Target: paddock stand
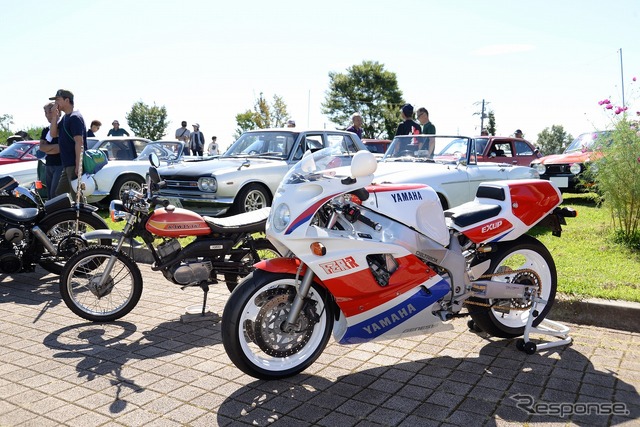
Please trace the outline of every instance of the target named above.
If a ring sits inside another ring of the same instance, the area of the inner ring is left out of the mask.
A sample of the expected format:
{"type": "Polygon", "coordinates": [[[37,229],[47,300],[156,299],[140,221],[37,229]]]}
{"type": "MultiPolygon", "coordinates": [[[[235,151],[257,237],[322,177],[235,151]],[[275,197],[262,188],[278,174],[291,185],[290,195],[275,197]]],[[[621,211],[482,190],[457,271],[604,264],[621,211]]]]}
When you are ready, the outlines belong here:
{"type": "MultiPolygon", "coordinates": [[[[538,326],[534,327],[533,324],[534,319],[539,315],[537,308],[537,303],[546,303],[546,300],[535,297],[532,304],[531,313],[527,320],[524,331],[523,338],[516,340],[516,348],[530,355],[546,349],[569,344],[572,342],[572,338],[568,335],[570,328],[560,323],[547,319],[543,319],[538,326]],[[531,333],[559,338],[558,340],[554,341],[539,343],[537,344],[530,340],[531,333]]],[[[481,333],[481,329],[471,319],[467,324],[470,330],[481,333]]]]}
{"type": "Polygon", "coordinates": [[[537,303],[546,303],[546,301],[538,297],[534,297],[533,304],[531,310],[531,314],[528,318],[525,326],[523,338],[516,340],[516,348],[530,355],[546,349],[571,344],[572,338],[568,335],[570,330],[568,326],[562,324],[548,319],[544,319],[534,328],[533,321],[539,314],[537,307],[537,303]],[[559,338],[558,340],[545,342],[537,344],[531,341],[529,335],[532,333],[559,338]]]}

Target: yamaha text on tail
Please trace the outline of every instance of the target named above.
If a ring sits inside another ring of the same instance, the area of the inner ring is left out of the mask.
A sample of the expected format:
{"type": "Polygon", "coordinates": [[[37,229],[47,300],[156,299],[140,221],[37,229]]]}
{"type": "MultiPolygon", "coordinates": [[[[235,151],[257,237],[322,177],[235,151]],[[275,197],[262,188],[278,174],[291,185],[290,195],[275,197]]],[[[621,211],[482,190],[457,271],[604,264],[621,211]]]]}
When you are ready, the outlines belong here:
{"type": "Polygon", "coordinates": [[[280,256],[272,244],[264,238],[254,238],[253,234],[264,233],[269,208],[220,219],[201,216],[189,210],[177,208],[154,195],[154,191],[165,185],[158,174],[156,167],[158,162],[153,160],[144,194],[131,190],[124,193],[122,200],[113,201],[110,207],[112,219],[126,221],[123,231],[96,231],[84,236],[89,239],[112,239],[115,245],[93,247],[80,251],[68,261],[60,279],[60,289],[63,300],[72,311],[82,318],[93,321],[112,321],[123,317],[135,307],[142,293],[143,283],[141,272],[135,261],[136,249],[142,241],[153,257],[152,270],[162,272],[166,279],[181,287],[199,287],[204,291],[203,312],[206,306],[207,293],[210,285],[218,283],[218,275],[223,275],[227,286],[231,290],[237,285],[239,277],[244,277],[253,270],[253,265],[261,259],[280,256]],[[178,238],[191,237],[192,241],[184,246],[178,238]],[[156,209],[157,204],[165,207],[156,209]]]}
{"type": "Polygon", "coordinates": [[[310,366],[321,354],[331,336],[340,344],[356,344],[374,340],[393,339],[451,329],[450,319],[469,314],[476,326],[495,336],[514,337],[522,335],[535,302],[537,317],[533,323],[539,324],[549,312],[556,292],[556,269],[550,253],[541,242],[525,234],[533,225],[547,225],[559,236],[566,216],[575,216],[575,210],[559,208],[562,196],[553,183],[542,180],[497,181],[481,184],[473,201],[444,212],[435,190],[423,184],[387,184],[371,185],[376,165],[375,157],[367,151],[356,152],[349,167],[335,168],[344,162],[343,153],[325,149],[306,156],[288,172],[275,195],[267,226],[267,236],[285,257],[260,262],[253,273],[243,280],[226,303],[221,326],[224,348],[237,368],[256,378],[274,379],[295,375],[310,366]]]}
{"type": "Polygon", "coordinates": [[[79,250],[93,244],[108,243],[108,240],[85,240],[80,236],[85,232],[101,229],[108,229],[106,222],[96,212],[98,208],[82,203],[73,203],[68,193],[44,202],[29,191],[21,186],[12,178],[8,176],[0,178],[0,274],[12,274],[31,271],[38,265],[55,274],[60,274],[67,259],[79,250]],[[13,194],[19,190],[22,197],[18,197],[13,194]]]}

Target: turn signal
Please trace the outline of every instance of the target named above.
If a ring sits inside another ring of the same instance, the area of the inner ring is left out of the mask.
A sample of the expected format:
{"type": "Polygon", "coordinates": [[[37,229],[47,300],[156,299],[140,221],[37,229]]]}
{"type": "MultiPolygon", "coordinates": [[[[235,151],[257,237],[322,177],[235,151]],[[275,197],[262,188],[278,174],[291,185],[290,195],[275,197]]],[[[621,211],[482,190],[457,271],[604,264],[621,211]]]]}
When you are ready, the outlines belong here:
{"type": "Polygon", "coordinates": [[[35,187],[37,190],[41,190],[43,187],[43,185],[41,181],[40,180],[36,180],[35,183],[35,187]]]}
{"type": "Polygon", "coordinates": [[[316,255],[318,256],[322,256],[326,255],[326,247],[322,244],[318,242],[315,242],[310,245],[311,252],[316,255]]]}

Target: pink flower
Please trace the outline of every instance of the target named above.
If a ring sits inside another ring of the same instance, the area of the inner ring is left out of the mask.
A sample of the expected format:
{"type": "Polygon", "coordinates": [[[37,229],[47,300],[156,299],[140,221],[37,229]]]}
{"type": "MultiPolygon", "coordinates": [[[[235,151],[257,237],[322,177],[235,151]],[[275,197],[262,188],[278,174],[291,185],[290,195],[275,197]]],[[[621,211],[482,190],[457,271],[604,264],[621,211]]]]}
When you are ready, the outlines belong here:
{"type": "Polygon", "coordinates": [[[613,109],[613,105],[609,104],[607,104],[605,108],[608,109],[613,109]]]}
{"type": "Polygon", "coordinates": [[[638,116],[640,116],[640,111],[637,111],[636,114],[638,116]]]}
{"type": "Polygon", "coordinates": [[[632,81],[633,80],[635,82],[637,80],[636,77],[633,77],[632,81]]]}
{"type": "Polygon", "coordinates": [[[602,102],[605,104],[609,104],[612,102],[608,99],[606,99],[602,102]]]}
{"type": "Polygon", "coordinates": [[[599,101],[598,104],[599,105],[603,105],[604,102],[603,101],[599,101]]]}

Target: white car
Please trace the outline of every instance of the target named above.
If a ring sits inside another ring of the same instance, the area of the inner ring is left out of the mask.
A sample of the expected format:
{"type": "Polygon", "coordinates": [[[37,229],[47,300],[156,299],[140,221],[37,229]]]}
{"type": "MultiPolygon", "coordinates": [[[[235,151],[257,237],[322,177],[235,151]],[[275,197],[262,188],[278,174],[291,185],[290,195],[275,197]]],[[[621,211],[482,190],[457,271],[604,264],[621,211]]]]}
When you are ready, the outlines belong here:
{"type": "Polygon", "coordinates": [[[12,176],[21,186],[25,187],[29,186],[38,179],[37,171],[38,163],[41,161],[29,161],[25,162],[19,162],[10,164],[2,165],[2,176],[12,176]]]}
{"type": "Polygon", "coordinates": [[[419,183],[426,184],[433,188],[438,194],[444,209],[454,207],[474,199],[478,186],[482,182],[511,179],[540,179],[537,171],[529,167],[503,163],[477,162],[475,140],[471,138],[458,136],[413,135],[395,137],[378,166],[375,174],[374,183],[419,183]]]}
{"type": "Polygon", "coordinates": [[[94,175],[84,175],[82,179],[86,186],[85,195],[89,203],[98,202],[105,198],[109,200],[120,199],[123,192],[130,189],[141,191],[150,166],[149,155],[155,152],[164,165],[175,163],[183,159],[184,143],[177,141],[148,142],[134,160],[109,160],[107,164],[94,175]]]}

